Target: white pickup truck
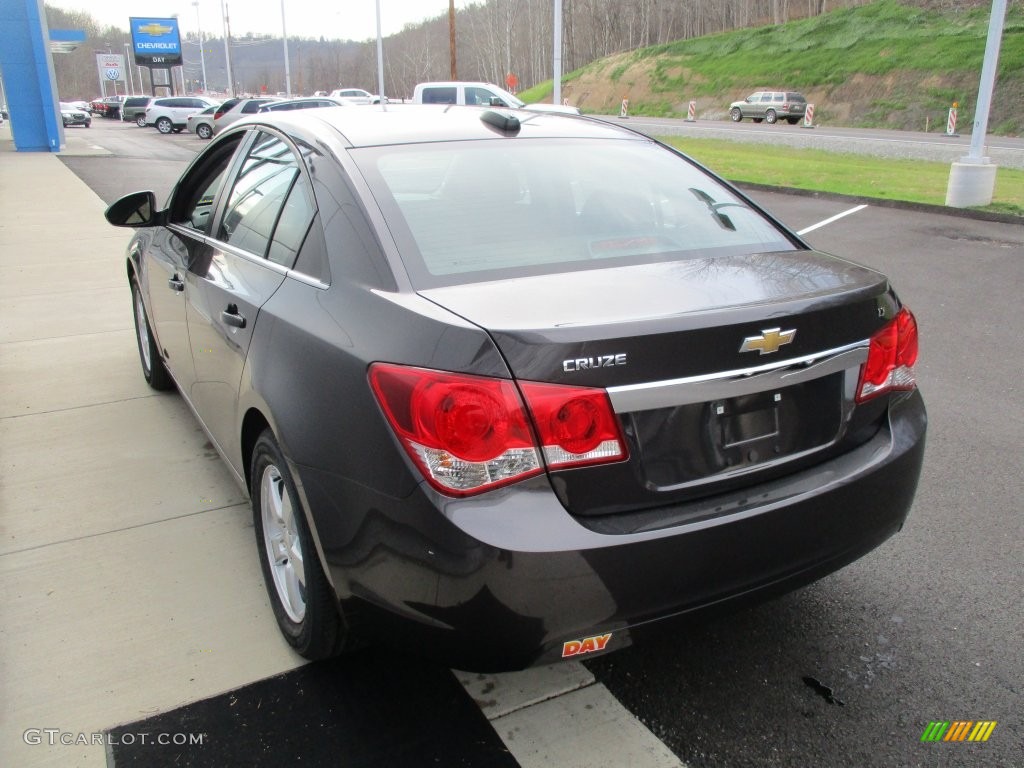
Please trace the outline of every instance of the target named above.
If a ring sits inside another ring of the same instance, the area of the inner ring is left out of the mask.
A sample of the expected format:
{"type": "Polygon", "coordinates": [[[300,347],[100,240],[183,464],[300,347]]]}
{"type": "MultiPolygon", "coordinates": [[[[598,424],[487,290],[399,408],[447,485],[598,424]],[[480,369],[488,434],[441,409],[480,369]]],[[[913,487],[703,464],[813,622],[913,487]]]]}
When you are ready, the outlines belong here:
{"type": "Polygon", "coordinates": [[[442,81],[421,83],[415,86],[412,102],[418,104],[447,104],[463,106],[497,106],[531,110],[580,115],[579,107],[542,103],[526,104],[515,96],[495,85],[484,82],[442,81]]]}

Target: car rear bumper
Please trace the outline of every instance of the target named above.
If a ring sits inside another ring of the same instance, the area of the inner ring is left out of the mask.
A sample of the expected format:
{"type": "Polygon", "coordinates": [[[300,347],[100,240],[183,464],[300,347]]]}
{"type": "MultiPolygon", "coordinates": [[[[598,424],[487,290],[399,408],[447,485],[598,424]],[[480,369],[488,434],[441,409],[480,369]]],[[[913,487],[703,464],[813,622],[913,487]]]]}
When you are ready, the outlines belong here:
{"type": "MultiPolygon", "coordinates": [[[[595,532],[565,512],[543,477],[473,499],[449,500],[420,488],[407,499],[385,499],[367,489],[300,467],[306,501],[315,512],[318,534],[333,584],[354,623],[377,638],[464,669],[487,671],[515,669],[562,659],[566,652],[613,650],[630,644],[633,630],[650,622],[744,598],[774,595],[813,581],[868,553],[901,528],[912,503],[923,459],[927,415],[917,392],[900,397],[890,408],[888,424],[867,444],[846,455],[723,501],[723,515],[686,524],[613,535],[595,532]],[[347,515],[335,504],[344,498],[347,515]],[[371,510],[353,517],[352,509],[371,510]]],[[[668,520],[681,511],[666,510],[668,520]]]]}

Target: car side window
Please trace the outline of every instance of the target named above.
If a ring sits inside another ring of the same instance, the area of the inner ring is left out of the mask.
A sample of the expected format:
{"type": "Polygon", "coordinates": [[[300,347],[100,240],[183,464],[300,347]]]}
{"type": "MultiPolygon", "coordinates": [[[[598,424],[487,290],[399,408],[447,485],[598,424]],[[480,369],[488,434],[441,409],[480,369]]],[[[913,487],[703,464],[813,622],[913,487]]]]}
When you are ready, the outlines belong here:
{"type": "Polygon", "coordinates": [[[761,103],[771,102],[772,98],[772,94],[770,93],[766,93],[762,95],[760,99],[761,103]]]}
{"type": "Polygon", "coordinates": [[[784,101],[784,94],[782,93],[776,93],[774,94],[773,95],[773,101],[776,102],[780,102],[780,103],[784,101]]]}
{"type": "Polygon", "coordinates": [[[295,262],[296,257],[316,212],[312,191],[307,178],[300,173],[295,180],[280,215],[267,256],[270,261],[290,268],[295,262]]]}
{"type": "Polygon", "coordinates": [[[487,89],[475,87],[466,87],[465,92],[466,97],[465,100],[467,105],[491,105],[492,98],[497,99],[502,106],[509,106],[495,94],[487,89]]]}
{"type": "MultiPolygon", "coordinates": [[[[268,133],[261,133],[246,156],[230,194],[218,233],[218,239],[258,256],[267,257],[271,237],[295,183],[300,174],[298,159],[288,145],[278,138],[268,133]]],[[[287,258],[282,252],[288,250],[286,245],[274,253],[279,258],[287,258]]]]}
{"type": "Polygon", "coordinates": [[[238,143],[244,134],[238,134],[238,138],[232,142],[225,142],[218,150],[205,158],[205,162],[195,168],[179,184],[171,204],[170,221],[203,233],[209,233],[209,227],[218,194],[223,186],[226,172],[230,164],[238,143]]]}
{"type": "Polygon", "coordinates": [[[422,102],[425,104],[456,104],[457,100],[457,93],[455,87],[440,87],[438,88],[425,88],[422,92],[422,102]]]}

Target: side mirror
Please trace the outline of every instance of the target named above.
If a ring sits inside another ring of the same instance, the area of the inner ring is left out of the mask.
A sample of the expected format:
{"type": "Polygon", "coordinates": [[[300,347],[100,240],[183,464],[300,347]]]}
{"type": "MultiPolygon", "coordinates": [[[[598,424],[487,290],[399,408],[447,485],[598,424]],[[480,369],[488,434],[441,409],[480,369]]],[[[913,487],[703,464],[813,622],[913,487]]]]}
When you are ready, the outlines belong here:
{"type": "Polygon", "coordinates": [[[105,211],[105,219],[114,226],[135,227],[151,226],[158,223],[159,215],[156,208],[156,201],[154,193],[150,191],[142,191],[129,194],[112,203],[105,211]]]}

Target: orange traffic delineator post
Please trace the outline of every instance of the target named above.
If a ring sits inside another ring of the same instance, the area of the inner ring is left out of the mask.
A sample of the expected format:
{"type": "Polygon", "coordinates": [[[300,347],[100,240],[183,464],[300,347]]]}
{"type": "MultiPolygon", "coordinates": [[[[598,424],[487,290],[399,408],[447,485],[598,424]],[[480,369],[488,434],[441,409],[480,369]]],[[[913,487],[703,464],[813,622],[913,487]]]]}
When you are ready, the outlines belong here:
{"type": "Polygon", "coordinates": [[[620,115],[618,116],[621,118],[628,118],[628,99],[624,98],[621,103],[620,115]]]}
{"type": "Polygon", "coordinates": [[[960,135],[956,133],[957,116],[958,110],[958,103],[955,101],[949,111],[948,115],[946,135],[952,137],[956,137],[960,135]]]}
{"type": "Polygon", "coordinates": [[[805,115],[802,128],[814,128],[813,120],[814,120],[814,103],[807,103],[805,111],[805,115]]]}
{"type": "Polygon", "coordinates": [[[695,117],[696,110],[696,103],[694,100],[690,100],[688,106],[688,114],[686,120],[688,122],[696,122],[696,115],[695,117]]]}

